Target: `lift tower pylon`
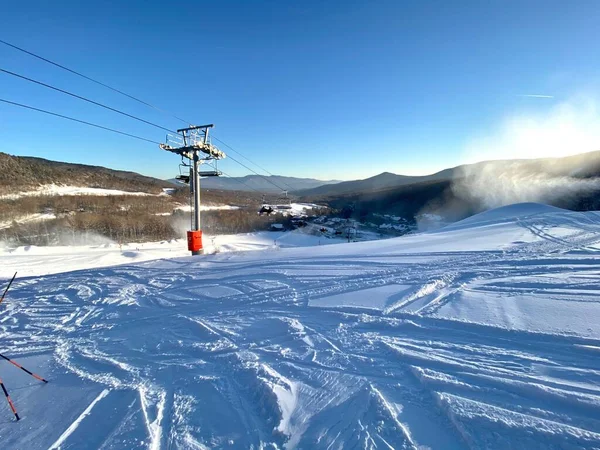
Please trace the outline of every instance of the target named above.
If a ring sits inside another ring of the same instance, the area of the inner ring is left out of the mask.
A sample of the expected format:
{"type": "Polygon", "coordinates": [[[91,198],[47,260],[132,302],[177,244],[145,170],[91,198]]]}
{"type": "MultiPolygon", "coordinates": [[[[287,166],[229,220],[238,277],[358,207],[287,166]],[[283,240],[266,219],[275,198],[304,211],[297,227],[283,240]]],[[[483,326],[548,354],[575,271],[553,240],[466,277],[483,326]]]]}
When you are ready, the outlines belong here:
{"type": "Polygon", "coordinates": [[[213,146],[210,142],[209,131],[214,125],[210,124],[208,125],[192,126],[177,130],[177,135],[168,135],[166,144],[160,144],[160,148],[167,151],[178,154],[183,158],[187,158],[191,163],[190,180],[191,193],[194,199],[193,215],[192,234],[188,233],[188,245],[193,255],[198,255],[203,253],[201,241],[200,191],[200,180],[201,176],[218,176],[222,174],[218,171],[200,172],[200,167],[202,163],[209,161],[222,159],[226,157],[225,153],[213,146]],[[197,244],[192,244],[192,240],[199,239],[199,249],[197,244]]]}

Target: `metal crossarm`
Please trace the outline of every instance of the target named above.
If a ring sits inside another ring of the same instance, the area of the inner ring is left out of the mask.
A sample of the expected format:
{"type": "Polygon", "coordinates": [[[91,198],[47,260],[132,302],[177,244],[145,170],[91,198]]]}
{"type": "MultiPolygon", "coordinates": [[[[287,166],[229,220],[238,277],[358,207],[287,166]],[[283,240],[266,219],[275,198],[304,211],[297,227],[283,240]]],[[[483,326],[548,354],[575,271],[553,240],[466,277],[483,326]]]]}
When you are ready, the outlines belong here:
{"type": "Polygon", "coordinates": [[[174,147],[167,144],[160,144],[159,147],[164,150],[180,155],[189,159],[193,160],[194,152],[199,151],[209,156],[210,157],[205,159],[223,159],[226,157],[225,153],[210,144],[200,144],[190,145],[182,147],[174,147]]]}

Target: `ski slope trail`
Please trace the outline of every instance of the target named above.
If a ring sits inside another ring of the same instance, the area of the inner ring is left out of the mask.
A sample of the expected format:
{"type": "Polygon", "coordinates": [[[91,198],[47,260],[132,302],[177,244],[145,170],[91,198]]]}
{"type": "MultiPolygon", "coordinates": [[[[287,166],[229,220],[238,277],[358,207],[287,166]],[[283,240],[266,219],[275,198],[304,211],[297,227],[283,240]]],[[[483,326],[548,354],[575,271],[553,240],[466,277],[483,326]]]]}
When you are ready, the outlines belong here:
{"type": "Polygon", "coordinates": [[[439,231],[382,241],[165,259],[18,279],[0,312],[1,351],[51,381],[45,386],[3,361],[0,372],[23,419],[15,423],[7,406],[0,408],[0,434],[5,449],[55,449],[356,448],[458,449],[469,448],[600,448],[600,214],[568,212],[526,203],[485,213],[439,231]]]}

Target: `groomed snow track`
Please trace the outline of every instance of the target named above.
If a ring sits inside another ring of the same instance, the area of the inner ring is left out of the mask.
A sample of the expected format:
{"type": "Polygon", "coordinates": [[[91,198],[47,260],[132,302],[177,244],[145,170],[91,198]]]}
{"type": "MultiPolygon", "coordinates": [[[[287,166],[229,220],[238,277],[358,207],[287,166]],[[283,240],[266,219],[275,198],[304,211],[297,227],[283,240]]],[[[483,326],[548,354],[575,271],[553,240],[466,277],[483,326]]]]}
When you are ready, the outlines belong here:
{"type": "Polygon", "coordinates": [[[23,419],[13,423],[8,407],[0,410],[0,446],[7,449],[62,449],[347,448],[472,449],[489,448],[600,448],[600,258],[600,215],[538,209],[532,205],[519,205],[433,233],[376,242],[171,259],[17,280],[0,316],[1,351],[49,378],[49,385],[40,385],[6,363],[0,370],[23,419]]]}

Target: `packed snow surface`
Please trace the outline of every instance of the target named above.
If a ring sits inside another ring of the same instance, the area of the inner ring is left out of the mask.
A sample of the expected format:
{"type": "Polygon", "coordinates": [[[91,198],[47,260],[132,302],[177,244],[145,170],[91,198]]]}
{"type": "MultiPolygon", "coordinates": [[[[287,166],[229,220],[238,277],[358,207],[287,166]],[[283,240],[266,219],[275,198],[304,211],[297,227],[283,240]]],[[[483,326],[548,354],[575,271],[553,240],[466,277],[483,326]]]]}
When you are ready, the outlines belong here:
{"type": "Polygon", "coordinates": [[[307,236],[272,233],[293,241],[286,245],[248,245],[249,252],[231,237],[229,251],[198,257],[174,257],[182,254],[173,243],[151,249],[96,248],[93,257],[76,248],[62,255],[47,256],[39,249],[5,251],[0,257],[1,277],[32,267],[27,277],[19,277],[0,308],[1,352],[50,380],[45,386],[4,360],[1,375],[23,420],[15,422],[7,405],[1,409],[0,434],[3,449],[62,449],[349,448],[472,449],[497,448],[600,449],[600,214],[568,212],[530,204],[498,209],[439,231],[379,241],[321,246],[307,236]],[[99,267],[109,260],[122,265],[92,268],[95,259],[99,267]],[[35,265],[46,258],[51,269],[35,265]]]}
{"type": "MultiPolygon", "coordinates": [[[[0,242],[0,278],[10,278],[16,270],[20,276],[32,276],[45,275],[85,269],[97,268],[167,258],[189,256],[186,240],[174,240],[158,242],[119,244],[93,234],[89,239],[99,241],[96,245],[84,246],[23,246],[15,248],[7,247],[0,242]]],[[[203,247],[207,254],[256,250],[274,251],[284,248],[317,246],[345,242],[342,238],[337,239],[314,236],[303,232],[303,229],[290,232],[259,232],[233,235],[203,236],[203,247]]]]}

